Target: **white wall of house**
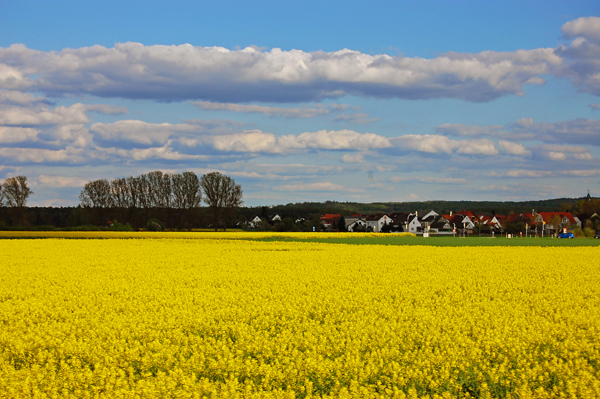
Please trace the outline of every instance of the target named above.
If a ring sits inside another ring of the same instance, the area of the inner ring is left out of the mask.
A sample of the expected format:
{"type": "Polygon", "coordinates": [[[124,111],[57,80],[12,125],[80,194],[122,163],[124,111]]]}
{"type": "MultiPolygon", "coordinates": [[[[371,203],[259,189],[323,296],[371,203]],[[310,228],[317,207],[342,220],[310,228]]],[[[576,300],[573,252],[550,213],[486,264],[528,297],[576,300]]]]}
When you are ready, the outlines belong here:
{"type": "Polygon", "coordinates": [[[368,220],[366,221],[367,225],[367,230],[370,226],[373,230],[373,232],[381,232],[382,227],[386,224],[391,223],[392,223],[392,219],[387,215],[383,215],[380,219],[376,220],[368,220]]]}
{"type": "Polygon", "coordinates": [[[366,228],[366,223],[365,221],[361,219],[358,219],[348,225],[347,228],[350,232],[354,231],[354,227],[358,225],[363,226],[361,227],[366,228]]]}
{"type": "Polygon", "coordinates": [[[417,232],[421,232],[421,223],[419,222],[417,217],[415,217],[409,222],[408,226],[409,232],[412,233],[416,234],[417,232]]]}

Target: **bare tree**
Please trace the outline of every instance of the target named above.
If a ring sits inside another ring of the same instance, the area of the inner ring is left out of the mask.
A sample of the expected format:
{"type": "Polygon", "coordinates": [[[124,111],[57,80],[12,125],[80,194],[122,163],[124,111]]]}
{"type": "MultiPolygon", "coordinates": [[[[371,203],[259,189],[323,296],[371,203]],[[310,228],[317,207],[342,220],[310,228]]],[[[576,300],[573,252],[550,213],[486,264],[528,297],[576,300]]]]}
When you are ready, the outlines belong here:
{"type": "Polygon", "coordinates": [[[163,208],[169,208],[171,205],[172,197],[171,176],[161,171],[155,171],[148,173],[147,178],[149,185],[150,196],[152,200],[152,207],[163,208]]]}
{"type": "Polygon", "coordinates": [[[4,205],[4,201],[3,186],[4,185],[0,184],[0,207],[3,207],[4,205]]]}
{"type": "Polygon", "coordinates": [[[211,212],[215,231],[217,231],[219,225],[223,225],[225,231],[227,218],[231,216],[233,210],[243,204],[242,197],[243,195],[241,186],[236,184],[234,180],[230,177],[217,172],[211,172],[202,176],[200,180],[200,185],[204,194],[204,202],[208,205],[211,212]]]}
{"type": "Polygon", "coordinates": [[[191,172],[184,172],[180,174],[175,174],[171,176],[172,184],[173,201],[172,202],[174,208],[181,209],[191,209],[199,207],[202,197],[201,192],[200,181],[195,173],[191,172]]]}
{"type": "Polygon", "coordinates": [[[26,175],[7,178],[3,183],[0,198],[3,197],[7,206],[19,208],[25,207],[28,198],[34,192],[28,187],[26,175]]]}
{"type": "Polygon", "coordinates": [[[118,178],[110,181],[110,193],[112,198],[111,202],[113,206],[124,209],[131,207],[131,200],[130,189],[126,178],[118,178]]]}
{"type": "Polygon", "coordinates": [[[111,185],[106,179],[100,179],[98,180],[86,183],[79,196],[82,206],[88,208],[108,208],[112,206],[111,185]]]}
{"type": "Polygon", "coordinates": [[[143,174],[136,177],[131,177],[127,178],[129,187],[130,187],[133,207],[140,208],[150,208],[152,203],[150,192],[150,186],[147,174],[143,174]]]}

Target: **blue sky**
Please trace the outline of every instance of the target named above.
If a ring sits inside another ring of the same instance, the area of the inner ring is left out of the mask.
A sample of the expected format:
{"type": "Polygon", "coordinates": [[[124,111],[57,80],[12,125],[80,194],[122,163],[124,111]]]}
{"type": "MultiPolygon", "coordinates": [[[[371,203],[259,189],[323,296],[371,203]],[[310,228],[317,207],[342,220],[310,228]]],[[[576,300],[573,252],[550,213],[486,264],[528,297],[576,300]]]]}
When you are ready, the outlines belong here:
{"type": "Polygon", "coordinates": [[[270,205],[300,201],[523,200],[600,194],[600,4],[592,1],[518,2],[514,1],[294,2],[162,2],[0,1],[0,178],[26,174],[34,190],[29,205],[76,205],[82,185],[91,180],[135,175],[155,170],[227,173],[243,186],[247,205],[270,205]]]}

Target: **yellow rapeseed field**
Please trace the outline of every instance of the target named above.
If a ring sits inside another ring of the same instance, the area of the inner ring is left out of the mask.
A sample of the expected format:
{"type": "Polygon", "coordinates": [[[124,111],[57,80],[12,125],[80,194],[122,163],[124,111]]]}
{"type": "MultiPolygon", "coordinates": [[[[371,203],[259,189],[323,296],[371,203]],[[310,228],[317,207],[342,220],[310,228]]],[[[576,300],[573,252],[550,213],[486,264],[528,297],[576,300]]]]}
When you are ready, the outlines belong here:
{"type": "Polygon", "coordinates": [[[221,240],[210,235],[201,240],[187,238],[143,240],[90,239],[0,240],[0,397],[113,398],[418,398],[600,398],[600,247],[462,247],[347,245],[322,243],[221,240]]]}

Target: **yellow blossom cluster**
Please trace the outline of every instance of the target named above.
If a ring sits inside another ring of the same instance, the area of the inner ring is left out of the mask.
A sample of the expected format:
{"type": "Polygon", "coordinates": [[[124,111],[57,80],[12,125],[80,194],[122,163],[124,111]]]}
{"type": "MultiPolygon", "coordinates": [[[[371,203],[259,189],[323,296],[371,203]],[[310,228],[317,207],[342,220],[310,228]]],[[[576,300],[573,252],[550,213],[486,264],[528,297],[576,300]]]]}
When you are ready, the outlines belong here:
{"type": "Polygon", "coordinates": [[[449,247],[350,245],[321,243],[204,239],[158,239],[150,240],[87,239],[0,240],[0,397],[22,398],[439,398],[600,398],[600,249],[596,247],[449,247]]]}

